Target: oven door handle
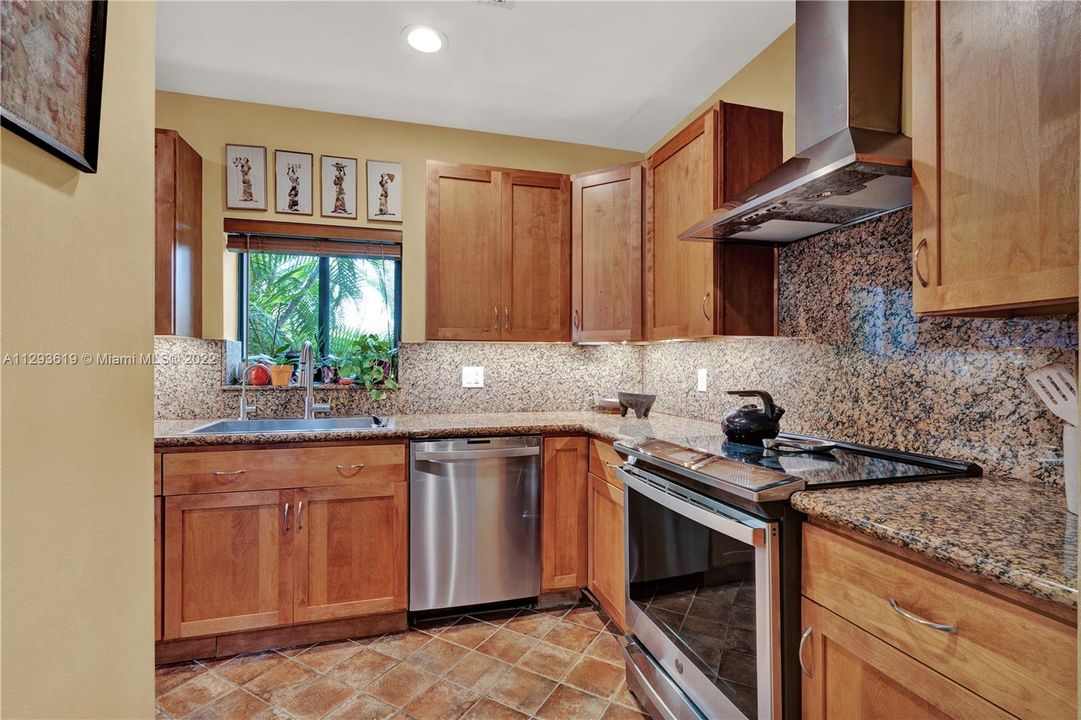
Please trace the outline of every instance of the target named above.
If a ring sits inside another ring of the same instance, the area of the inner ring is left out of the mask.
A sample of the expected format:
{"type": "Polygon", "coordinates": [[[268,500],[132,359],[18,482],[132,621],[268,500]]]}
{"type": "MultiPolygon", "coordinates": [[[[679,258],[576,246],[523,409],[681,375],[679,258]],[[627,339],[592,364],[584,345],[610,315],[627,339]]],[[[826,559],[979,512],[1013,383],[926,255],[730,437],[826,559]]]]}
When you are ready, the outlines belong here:
{"type": "Polygon", "coordinates": [[[752,525],[706,509],[666,493],[624,470],[620,469],[616,472],[625,485],[667,509],[741,542],[756,547],[764,546],[766,542],[766,524],[752,525]]]}

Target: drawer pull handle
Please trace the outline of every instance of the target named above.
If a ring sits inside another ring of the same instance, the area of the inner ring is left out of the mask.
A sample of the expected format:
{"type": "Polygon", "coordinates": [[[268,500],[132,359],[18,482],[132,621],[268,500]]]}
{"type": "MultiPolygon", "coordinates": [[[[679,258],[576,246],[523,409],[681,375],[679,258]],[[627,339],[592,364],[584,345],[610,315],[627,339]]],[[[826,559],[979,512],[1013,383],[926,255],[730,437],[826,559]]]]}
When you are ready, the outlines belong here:
{"type": "Polygon", "coordinates": [[[812,634],[813,628],[812,626],[808,626],[803,633],[800,640],[798,648],[798,654],[799,664],[802,671],[808,678],[813,678],[813,673],[807,666],[804,661],[804,655],[803,653],[805,644],[812,634]]]}
{"type": "Polygon", "coordinates": [[[351,474],[356,474],[365,468],[365,464],[358,463],[356,464],[337,464],[336,467],[338,471],[343,472],[347,470],[352,470],[357,471],[351,474]]]}
{"type": "Polygon", "coordinates": [[[246,473],[246,470],[242,469],[231,471],[217,471],[219,470],[212,471],[212,475],[217,476],[231,476],[240,475],[246,473]]]}
{"type": "Polygon", "coordinates": [[[297,530],[302,530],[303,528],[302,521],[303,501],[300,501],[297,506],[296,521],[297,519],[297,530]]]}
{"type": "Polygon", "coordinates": [[[924,250],[928,249],[928,243],[925,238],[920,240],[913,254],[912,262],[916,277],[922,287],[927,287],[929,283],[929,279],[923,275],[920,265],[920,258],[924,250]]]}
{"type": "Polygon", "coordinates": [[[890,596],[889,601],[889,605],[891,609],[903,618],[932,629],[951,634],[955,634],[957,630],[956,626],[938,623],[933,622],[920,617],[900,607],[894,598],[890,596]]]}
{"type": "Polygon", "coordinates": [[[622,465],[610,463],[606,462],[605,465],[610,468],[615,469],[617,470],[622,468],[622,465]]]}
{"type": "Polygon", "coordinates": [[[290,503],[286,502],[284,505],[283,517],[284,531],[288,532],[289,528],[289,519],[290,503]]]}

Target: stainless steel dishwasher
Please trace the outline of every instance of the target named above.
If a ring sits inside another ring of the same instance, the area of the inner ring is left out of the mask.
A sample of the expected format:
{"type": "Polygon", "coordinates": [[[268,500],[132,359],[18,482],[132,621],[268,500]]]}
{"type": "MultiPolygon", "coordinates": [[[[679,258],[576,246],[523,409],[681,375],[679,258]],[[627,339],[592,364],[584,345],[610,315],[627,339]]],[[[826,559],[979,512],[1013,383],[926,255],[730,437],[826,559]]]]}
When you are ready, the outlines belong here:
{"type": "Polygon", "coordinates": [[[411,445],[410,511],[410,611],[420,611],[475,605],[538,596],[540,589],[540,545],[541,437],[537,436],[518,437],[415,441],[411,445]]]}

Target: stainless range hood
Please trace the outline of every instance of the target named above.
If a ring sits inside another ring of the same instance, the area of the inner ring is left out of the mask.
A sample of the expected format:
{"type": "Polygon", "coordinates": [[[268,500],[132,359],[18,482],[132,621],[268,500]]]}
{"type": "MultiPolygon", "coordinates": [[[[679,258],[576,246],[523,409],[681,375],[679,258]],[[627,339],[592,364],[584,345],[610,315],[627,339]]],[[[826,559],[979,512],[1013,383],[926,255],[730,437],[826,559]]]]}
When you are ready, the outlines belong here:
{"type": "Polygon", "coordinates": [[[900,133],[902,84],[904,1],[796,1],[796,156],[698,224],[678,235],[680,240],[781,244],[791,242],[910,206],[912,202],[911,139],[900,133]]]}

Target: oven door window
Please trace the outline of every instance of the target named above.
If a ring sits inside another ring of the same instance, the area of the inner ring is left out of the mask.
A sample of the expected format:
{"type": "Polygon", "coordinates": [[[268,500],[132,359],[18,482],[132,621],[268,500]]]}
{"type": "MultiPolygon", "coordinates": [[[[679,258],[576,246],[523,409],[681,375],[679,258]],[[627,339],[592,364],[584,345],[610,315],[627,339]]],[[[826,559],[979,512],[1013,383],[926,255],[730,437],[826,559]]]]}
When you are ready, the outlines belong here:
{"type": "Polygon", "coordinates": [[[758,678],[756,624],[756,548],[672,511],[640,493],[627,493],[628,577],[629,599],[704,676],[748,718],[757,717],[758,678]]]}

